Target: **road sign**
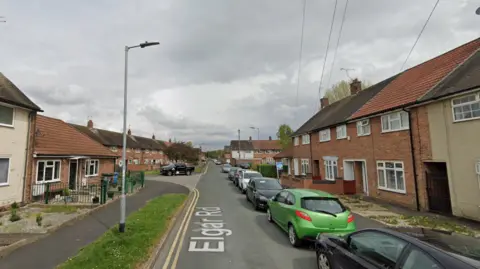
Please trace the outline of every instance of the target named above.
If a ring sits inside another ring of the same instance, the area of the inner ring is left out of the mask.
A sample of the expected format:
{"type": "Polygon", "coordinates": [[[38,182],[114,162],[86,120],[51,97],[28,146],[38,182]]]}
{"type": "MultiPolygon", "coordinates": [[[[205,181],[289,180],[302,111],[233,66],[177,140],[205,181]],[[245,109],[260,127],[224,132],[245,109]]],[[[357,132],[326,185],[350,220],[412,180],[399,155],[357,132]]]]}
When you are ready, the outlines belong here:
{"type": "Polygon", "coordinates": [[[282,170],[283,168],[283,163],[281,162],[276,162],[276,166],[277,170],[282,170]]]}

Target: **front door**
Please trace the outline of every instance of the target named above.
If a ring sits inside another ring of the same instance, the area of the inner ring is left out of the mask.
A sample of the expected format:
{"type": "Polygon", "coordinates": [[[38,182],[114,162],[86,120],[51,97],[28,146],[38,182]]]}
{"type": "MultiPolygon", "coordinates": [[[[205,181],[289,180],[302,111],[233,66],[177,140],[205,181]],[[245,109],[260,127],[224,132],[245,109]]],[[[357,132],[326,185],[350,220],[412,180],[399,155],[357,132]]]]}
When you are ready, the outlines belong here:
{"type": "Polygon", "coordinates": [[[429,210],[433,212],[450,215],[452,214],[452,210],[449,187],[447,170],[446,163],[442,163],[425,163],[426,174],[427,188],[427,193],[429,206],[429,210]]]}
{"type": "Polygon", "coordinates": [[[76,189],[77,177],[77,173],[78,161],[76,160],[70,160],[69,171],[69,189],[73,189],[72,190],[76,189]]]}

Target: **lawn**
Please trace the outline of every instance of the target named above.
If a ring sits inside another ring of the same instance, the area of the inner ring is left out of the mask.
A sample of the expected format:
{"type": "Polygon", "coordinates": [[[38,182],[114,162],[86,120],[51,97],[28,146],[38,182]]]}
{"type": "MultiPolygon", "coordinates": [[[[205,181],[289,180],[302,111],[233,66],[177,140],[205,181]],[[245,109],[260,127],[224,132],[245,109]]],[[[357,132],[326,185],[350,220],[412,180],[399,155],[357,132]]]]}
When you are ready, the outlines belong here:
{"type": "Polygon", "coordinates": [[[151,252],[158,243],[163,234],[164,234],[173,215],[184,201],[187,196],[183,194],[167,194],[156,198],[147,203],[144,207],[128,216],[126,223],[126,231],[122,235],[118,231],[118,225],[108,231],[94,242],[84,248],[74,257],[57,267],[59,269],[81,269],[88,268],[105,269],[136,268],[150,258],[151,252]]]}
{"type": "Polygon", "coordinates": [[[145,175],[158,175],[160,174],[158,169],[156,170],[145,171],[145,175]]]}

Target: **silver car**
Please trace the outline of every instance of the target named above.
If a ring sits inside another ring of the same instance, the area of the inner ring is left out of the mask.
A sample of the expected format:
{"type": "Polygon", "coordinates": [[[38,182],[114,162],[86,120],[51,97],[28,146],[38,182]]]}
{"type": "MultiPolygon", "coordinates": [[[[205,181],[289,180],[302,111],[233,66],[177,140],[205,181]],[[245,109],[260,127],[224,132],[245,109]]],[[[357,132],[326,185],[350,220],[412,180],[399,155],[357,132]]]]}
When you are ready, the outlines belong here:
{"type": "Polygon", "coordinates": [[[246,193],[246,189],[249,182],[251,178],[262,177],[263,177],[262,174],[256,171],[252,170],[242,170],[239,174],[238,184],[238,188],[240,189],[242,193],[246,193]]]}
{"type": "Polygon", "coordinates": [[[231,169],[231,165],[229,164],[224,164],[222,167],[222,173],[229,173],[230,169],[231,169]]]}

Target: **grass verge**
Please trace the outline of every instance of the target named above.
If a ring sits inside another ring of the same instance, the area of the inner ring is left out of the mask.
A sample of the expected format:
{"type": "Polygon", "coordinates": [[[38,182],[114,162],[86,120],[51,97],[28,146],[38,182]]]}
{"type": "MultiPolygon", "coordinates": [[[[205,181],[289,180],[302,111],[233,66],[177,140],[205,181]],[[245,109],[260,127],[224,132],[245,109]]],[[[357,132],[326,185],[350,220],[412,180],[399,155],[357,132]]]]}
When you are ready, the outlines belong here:
{"type": "Polygon", "coordinates": [[[159,172],[159,170],[151,170],[149,171],[145,171],[145,175],[157,175],[161,174],[159,172]]]}
{"type": "Polygon", "coordinates": [[[205,164],[201,164],[195,167],[195,173],[202,173],[205,168],[206,165],[205,164]]]}
{"type": "Polygon", "coordinates": [[[148,260],[152,250],[166,230],[173,215],[184,201],[188,195],[180,194],[167,194],[156,198],[147,203],[144,207],[130,215],[127,219],[126,231],[122,234],[118,232],[118,225],[108,231],[94,242],[84,248],[74,257],[57,267],[57,269],[81,269],[85,268],[108,269],[126,269],[135,268],[140,264],[148,260]]]}
{"type": "Polygon", "coordinates": [[[45,213],[64,213],[69,214],[77,212],[78,208],[73,206],[65,205],[59,205],[57,206],[51,206],[47,207],[42,211],[45,213]]]}

